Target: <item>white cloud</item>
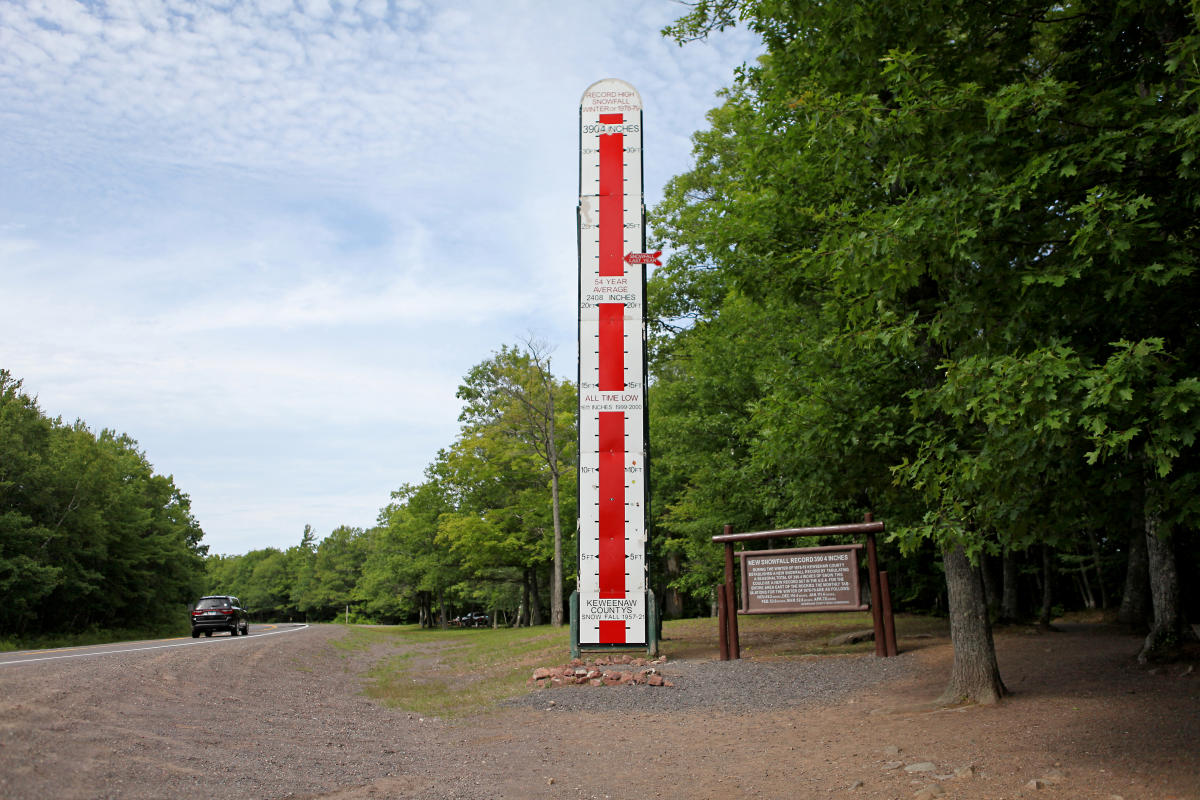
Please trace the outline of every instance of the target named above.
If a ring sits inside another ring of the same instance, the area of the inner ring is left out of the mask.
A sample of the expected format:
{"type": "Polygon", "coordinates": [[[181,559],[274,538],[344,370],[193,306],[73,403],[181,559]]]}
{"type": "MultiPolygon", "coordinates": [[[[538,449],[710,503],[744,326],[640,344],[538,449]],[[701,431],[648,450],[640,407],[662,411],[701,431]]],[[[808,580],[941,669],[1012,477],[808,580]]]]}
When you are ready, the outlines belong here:
{"type": "Polygon", "coordinates": [[[222,450],[253,466],[246,474],[295,473],[273,455],[284,435],[336,427],[342,443],[316,436],[304,465],[318,485],[351,482],[311,503],[369,522],[394,486],[414,479],[455,430],[457,381],[469,366],[532,330],[555,344],[561,373],[574,371],[576,109],[583,88],[601,77],[621,77],[637,85],[646,103],[647,201],[656,202],[663,181],[689,165],[688,137],[754,44],[741,32],[680,49],[657,32],[685,7],[671,1],[611,0],[601,3],[380,0],[130,0],[81,3],[5,0],[0,6],[0,360],[54,413],[128,431],[192,496],[211,541],[291,544],[300,528],[271,526],[269,508],[299,501],[279,486],[247,479],[249,496],[222,488],[222,450]]]}

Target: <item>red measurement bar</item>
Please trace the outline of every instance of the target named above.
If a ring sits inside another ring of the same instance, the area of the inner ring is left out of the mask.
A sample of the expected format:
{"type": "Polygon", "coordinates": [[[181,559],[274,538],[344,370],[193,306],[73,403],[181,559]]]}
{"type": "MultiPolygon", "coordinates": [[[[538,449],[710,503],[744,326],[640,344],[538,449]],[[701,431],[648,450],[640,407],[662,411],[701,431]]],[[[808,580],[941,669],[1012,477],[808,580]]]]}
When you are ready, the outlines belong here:
{"type": "Polygon", "coordinates": [[[599,591],[601,599],[621,599],[625,596],[625,412],[599,412],[599,460],[598,467],[599,489],[599,591]]]}
{"type": "Polygon", "coordinates": [[[598,387],[600,391],[621,391],[625,388],[624,373],[624,303],[600,303],[599,308],[598,333],[598,387]]]}
{"type": "MultiPolygon", "coordinates": [[[[600,276],[624,276],[624,180],[623,176],[624,158],[623,133],[599,135],[599,272],[600,276]]],[[[600,124],[623,124],[623,114],[599,114],[600,124]]]]}
{"type": "MultiPolygon", "coordinates": [[[[625,564],[625,412],[599,412],[598,437],[599,520],[598,569],[599,596],[603,599],[622,599],[626,597],[625,564]]],[[[624,194],[624,137],[620,132],[599,135],[599,275],[603,277],[620,277],[625,275],[624,194]]],[[[598,383],[600,391],[619,391],[624,389],[624,304],[604,302],[599,309],[598,344],[598,383]]],[[[598,638],[601,643],[624,643],[626,639],[625,623],[621,620],[604,620],[599,622],[598,638]]],[[[622,125],[623,114],[600,114],[599,123],[607,125],[622,125]]]]}
{"type": "Polygon", "coordinates": [[[621,644],[626,642],[626,625],[624,621],[620,620],[604,620],[598,622],[599,630],[598,643],[604,643],[621,644]]]}

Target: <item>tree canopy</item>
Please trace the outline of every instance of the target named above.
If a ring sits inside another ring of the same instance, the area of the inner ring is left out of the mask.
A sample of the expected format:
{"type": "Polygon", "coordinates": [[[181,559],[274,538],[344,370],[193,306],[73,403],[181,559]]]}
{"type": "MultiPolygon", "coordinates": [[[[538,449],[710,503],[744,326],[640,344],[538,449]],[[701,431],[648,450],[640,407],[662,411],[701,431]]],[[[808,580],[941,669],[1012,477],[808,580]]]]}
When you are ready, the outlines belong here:
{"type": "Polygon", "coordinates": [[[145,628],[173,619],[201,588],[205,547],[200,543],[203,533],[190,511],[190,501],[169,476],[158,475],[132,438],[106,429],[96,434],[82,422],[71,424],[45,416],[34,398],[22,392],[22,382],[0,369],[0,597],[0,637],[74,633],[97,627],[145,628]]]}
{"type": "MultiPolygon", "coordinates": [[[[857,506],[894,520],[897,539],[908,551],[927,541],[978,566],[985,556],[1041,546],[1073,548],[1099,526],[1125,547],[1131,506],[1154,542],[1193,536],[1198,345],[1191,299],[1200,291],[1196,262],[1198,33],[1191,9],[1174,2],[969,3],[773,2],[700,2],[668,32],[682,43],[742,23],[762,36],[768,52],[741,72],[695,143],[696,168],[673,180],[656,215],[658,237],[678,253],[653,286],[662,313],[694,320],[659,344],[658,379],[688,397],[696,348],[725,347],[724,361],[749,360],[725,399],[740,404],[726,415],[745,450],[731,460],[762,477],[789,475],[767,501],[746,496],[745,508],[780,523],[804,507],[816,517],[857,506]],[[734,338],[746,319],[758,315],[761,334],[734,338]]],[[[1003,690],[995,675],[951,691],[983,699],[1003,690]]],[[[694,473],[677,498],[703,493],[705,476],[694,473]]],[[[977,641],[980,659],[990,648],[990,631],[959,632],[977,641]]],[[[1177,615],[1161,622],[1166,639],[1185,632],[1177,615]]]]}
{"type": "Polygon", "coordinates": [[[562,624],[562,595],[574,577],[574,562],[567,566],[563,553],[574,553],[576,490],[575,386],[552,375],[549,350],[537,342],[502,347],[468,371],[457,393],[463,404],[458,438],[434,457],[421,484],[400,486],[379,514],[377,527],[367,530],[339,528],[320,541],[306,528],[302,544],[283,553],[268,549],[238,557],[209,559],[209,590],[237,593],[260,615],[319,620],[337,618],[349,608],[352,618],[391,621],[415,618],[425,624],[442,624],[463,610],[488,610],[500,620],[539,625],[548,604],[554,624],[562,624]]]}

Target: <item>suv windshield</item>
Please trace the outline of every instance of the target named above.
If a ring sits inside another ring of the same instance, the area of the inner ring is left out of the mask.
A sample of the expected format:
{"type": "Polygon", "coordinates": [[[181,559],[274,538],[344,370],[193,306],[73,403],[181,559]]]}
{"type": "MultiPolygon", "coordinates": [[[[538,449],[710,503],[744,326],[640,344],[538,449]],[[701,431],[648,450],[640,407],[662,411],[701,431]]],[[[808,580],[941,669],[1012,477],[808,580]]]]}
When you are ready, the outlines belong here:
{"type": "Polygon", "coordinates": [[[229,600],[226,598],[205,598],[200,600],[196,607],[198,609],[225,608],[230,606],[229,600]]]}

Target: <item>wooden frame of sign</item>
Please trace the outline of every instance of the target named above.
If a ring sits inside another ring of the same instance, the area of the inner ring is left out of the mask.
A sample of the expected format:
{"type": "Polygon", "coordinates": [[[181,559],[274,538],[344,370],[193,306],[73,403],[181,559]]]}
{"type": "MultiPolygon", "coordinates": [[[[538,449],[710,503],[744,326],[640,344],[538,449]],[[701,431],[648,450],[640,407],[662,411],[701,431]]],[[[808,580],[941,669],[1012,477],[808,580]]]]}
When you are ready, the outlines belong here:
{"type": "Polygon", "coordinates": [[[739,614],[757,614],[871,610],[876,655],[884,658],[898,655],[887,574],[878,567],[875,536],[884,531],[884,525],[867,512],[862,523],[737,533],[727,524],[722,534],[712,537],[713,542],[724,545],[724,582],[715,587],[718,611],[718,638],[721,660],[740,659],[740,638],[737,619],[739,614]],[[871,601],[869,606],[860,602],[857,554],[863,544],[772,550],[734,551],[735,544],[800,536],[864,536],[871,601]],[[742,585],[740,605],[736,578],[739,571],[742,585]],[[734,560],[741,560],[741,570],[735,570],[734,560]]]}

